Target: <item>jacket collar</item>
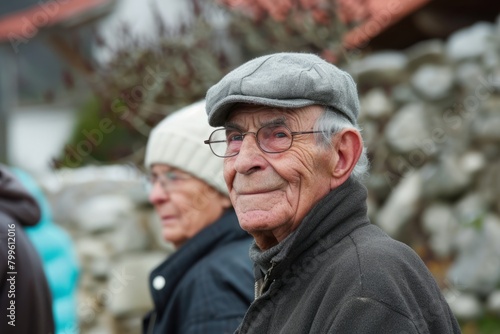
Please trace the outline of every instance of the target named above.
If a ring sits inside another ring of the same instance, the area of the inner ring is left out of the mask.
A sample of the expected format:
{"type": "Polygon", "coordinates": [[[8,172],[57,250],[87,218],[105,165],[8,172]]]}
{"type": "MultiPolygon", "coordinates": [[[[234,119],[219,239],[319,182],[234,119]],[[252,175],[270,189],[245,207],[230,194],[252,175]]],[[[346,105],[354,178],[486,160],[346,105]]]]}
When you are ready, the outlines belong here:
{"type": "Polygon", "coordinates": [[[299,257],[313,247],[329,248],[354,230],[369,223],[366,204],[367,190],[361,183],[349,177],[346,182],[329,193],[315,205],[295,231],[279,244],[264,252],[260,250],[254,242],[251,247],[250,256],[256,265],[255,272],[257,280],[263,276],[261,271],[265,273],[267,269],[273,266],[273,277],[279,276],[283,272],[299,257]]]}
{"type": "Polygon", "coordinates": [[[170,257],[153,270],[150,275],[150,290],[155,291],[151,284],[153,279],[159,275],[163,276],[166,282],[160,293],[153,293],[153,297],[157,310],[161,310],[164,306],[172,293],[192,266],[212,251],[222,245],[238,240],[251,237],[244,231],[239,226],[234,209],[230,209],[218,220],[201,231],[182,246],[176,251],[170,255],[170,257]]]}

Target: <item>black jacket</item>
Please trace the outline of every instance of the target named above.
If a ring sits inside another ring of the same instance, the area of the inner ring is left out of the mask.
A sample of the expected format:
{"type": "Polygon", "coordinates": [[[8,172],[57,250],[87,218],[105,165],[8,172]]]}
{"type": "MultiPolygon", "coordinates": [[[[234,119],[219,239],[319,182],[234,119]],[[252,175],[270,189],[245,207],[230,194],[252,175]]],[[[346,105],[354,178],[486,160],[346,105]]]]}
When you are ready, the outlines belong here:
{"type": "Polygon", "coordinates": [[[259,251],[252,245],[252,258],[258,262],[256,266],[257,289],[262,293],[251,305],[237,333],[309,334],[345,334],[430,333],[437,334],[460,333],[459,327],[431,274],[416,253],[406,245],[392,239],[376,226],[370,224],[366,212],[366,189],[356,181],[348,180],[321,200],[304,219],[296,231],[276,247],[280,250],[259,251]]]}
{"type": "Polygon", "coordinates": [[[154,302],[155,310],[146,317],[144,323],[144,333],[193,334],[214,334],[233,333],[242,319],[253,298],[253,284],[252,263],[248,254],[252,237],[240,228],[234,211],[231,209],[219,220],[201,231],[187,242],[155,269],[150,274],[150,288],[154,302]]]}
{"type": "Polygon", "coordinates": [[[40,210],[35,200],[4,166],[0,165],[0,309],[0,333],[8,333],[45,334],[54,333],[54,323],[52,311],[52,299],[40,258],[23,230],[23,226],[31,226],[37,224],[40,218],[40,210]]]}

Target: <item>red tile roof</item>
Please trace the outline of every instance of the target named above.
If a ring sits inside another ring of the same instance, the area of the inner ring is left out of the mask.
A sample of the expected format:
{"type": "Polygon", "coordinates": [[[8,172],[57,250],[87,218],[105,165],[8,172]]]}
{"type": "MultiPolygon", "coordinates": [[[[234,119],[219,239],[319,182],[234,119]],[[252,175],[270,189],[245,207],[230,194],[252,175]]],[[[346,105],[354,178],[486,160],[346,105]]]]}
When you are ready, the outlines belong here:
{"type": "Polygon", "coordinates": [[[12,41],[21,39],[27,40],[33,37],[38,33],[39,29],[52,26],[56,24],[71,20],[95,10],[101,9],[106,6],[109,6],[112,1],[108,0],[53,0],[44,2],[41,1],[25,10],[20,11],[0,17],[0,42],[12,41]]]}
{"type": "MultiPolygon", "coordinates": [[[[339,17],[346,23],[354,27],[344,35],[343,45],[348,49],[360,48],[371,39],[412,12],[427,4],[431,0],[336,0],[339,7],[339,17]]],[[[77,16],[105,5],[109,5],[110,0],[54,0],[45,2],[40,2],[26,10],[11,14],[0,18],[0,42],[14,39],[28,39],[34,37],[40,28],[47,27],[69,20],[77,16]]]]}
{"type": "Polygon", "coordinates": [[[393,25],[409,14],[417,10],[429,2],[431,0],[337,0],[339,7],[339,16],[345,23],[354,25],[354,27],[345,34],[343,40],[344,46],[348,49],[358,48],[362,47],[373,38],[389,27],[393,25]]]}

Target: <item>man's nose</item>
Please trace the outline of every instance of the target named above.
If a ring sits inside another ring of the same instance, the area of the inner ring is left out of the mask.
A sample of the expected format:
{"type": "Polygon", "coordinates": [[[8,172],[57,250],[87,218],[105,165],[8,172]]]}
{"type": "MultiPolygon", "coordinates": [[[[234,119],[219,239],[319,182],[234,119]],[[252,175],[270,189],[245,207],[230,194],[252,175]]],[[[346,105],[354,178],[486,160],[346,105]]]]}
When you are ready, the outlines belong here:
{"type": "Polygon", "coordinates": [[[234,167],[237,172],[243,174],[247,174],[251,172],[261,168],[262,161],[262,152],[258,145],[257,138],[254,132],[247,132],[244,137],[238,154],[235,158],[235,162],[234,167]]]}

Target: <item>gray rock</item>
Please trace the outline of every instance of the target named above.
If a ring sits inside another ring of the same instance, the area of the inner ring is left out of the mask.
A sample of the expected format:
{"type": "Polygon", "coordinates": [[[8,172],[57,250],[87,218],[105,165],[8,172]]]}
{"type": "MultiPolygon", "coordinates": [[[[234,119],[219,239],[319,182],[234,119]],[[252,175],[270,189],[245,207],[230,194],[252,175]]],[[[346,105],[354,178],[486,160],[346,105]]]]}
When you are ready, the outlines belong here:
{"type": "Polygon", "coordinates": [[[393,185],[390,179],[387,171],[385,172],[371,172],[370,176],[366,182],[366,184],[372,195],[378,202],[385,200],[388,196],[392,190],[393,185]]]}
{"type": "Polygon", "coordinates": [[[369,55],[363,59],[352,62],[349,67],[349,71],[357,80],[358,84],[375,84],[388,83],[392,84],[400,82],[405,79],[407,60],[406,55],[400,52],[394,51],[387,51],[369,55]]]}
{"type": "Polygon", "coordinates": [[[430,246],[434,253],[439,257],[447,257],[452,254],[454,243],[454,237],[457,232],[459,226],[457,221],[450,206],[442,203],[435,203],[437,204],[432,204],[423,212],[422,219],[423,226],[426,232],[430,233],[430,246]]]}
{"type": "Polygon", "coordinates": [[[470,27],[459,30],[452,34],[449,38],[446,45],[446,51],[447,55],[451,60],[456,61],[479,57],[486,51],[489,40],[493,35],[493,30],[494,28],[492,24],[484,22],[479,22],[470,27]]]}
{"type": "Polygon", "coordinates": [[[143,332],[142,325],[144,315],[136,315],[138,316],[134,316],[123,318],[117,319],[118,321],[116,322],[115,333],[122,333],[126,334],[141,333],[143,332]]]}
{"type": "Polygon", "coordinates": [[[464,225],[468,225],[472,224],[479,219],[485,215],[488,211],[488,203],[485,199],[482,192],[469,192],[457,201],[454,207],[455,213],[457,218],[460,223],[464,225]]]}
{"type": "Polygon", "coordinates": [[[485,52],[482,56],[482,62],[487,70],[492,70],[499,67],[500,62],[500,58],[497,50],[494,48],[497,46],[492,44],[494,43],[490,43],[487,45],[487,49],[485,52]]]}
{"type": "Polygon", "coordinates": [[[365,120],[360,120],[359,124],[362,130],[361,132],[365,145],[369,150],[375,148],[375,146],[379,145],[379,141],[380,137],[379,132],[379,123],[372,120],[363,119],[365,120]]]}
{"type": "Polygon", "coordinates": [[[457,83],[465,88],[469,91],[473,92],[481,83],[480,79],[484,77],[484,73],[481,65],[476,62],[471,61],[467,61],[458,65],[455,71],[455,75],[457,83]]]}
{"type": "Polygon", "coordinates": [[[75,242],[75,248],[78,255],[84,265],[94,259],[98,258],[109,257],[110,251],[109,244],[108,246],[107,242],[97,237],[84,237],[78,238],[75,242]]]}
{"type": "Polygon", "coordinates": [[[96,300],[94,296],[83,291],[79,294],[78,298],[78,302],[77,311],[79,321],[82,328],[82,332],[87,333],[87,329],[94,328],[103,328],[102,324],[100,321],[102,317],[101,309],[96,300]]]}
{"type": "Polygon", "coordinates": [[[75,208],[74,219],[82,230],[91,233],[96,233],[114,228],[124,218],[134,213],[134,205],[130,199],[122,195],[111,195],[99,195],[86,199],[75,208]]]}
{"type": "Polygon", "coordinates": [[[413,75],[411,78],[411,83],[415,90],[426,100],[432,101],[441,100],[449,95],[453,86],[453,73],[451,69],[446,66],[426,65],[422,65],[413,75]]]}
{"type": "MultiPolygon", "coordinates": [[[[97,319],[95,323],[93,323],[93,326],[89,326],[89,328],[85,328],[85,330],[82,329],[81,333],[90,334],[109,334],[110,332],[110,324],[109,324],[111,320],[107,314],[97,314],[97,319]]],[[[71,334],[69,333],[63,333],[66,334],[71,334]]],[[[75,333],[70,333],[73,334],[75,333]]]]}
{"type": "Polygon", "coordinates": [[[108,276],[111,263],[110,259],[107,257],[102,257],[100,258],[96,258],[91,261],[88,267],[88,270],[93,277],[94,278],[100,280],[106,279],[108,276]]]}
{"type": "Polygon", "coordinates": [[[459,232],[457,240],[463,242],[457,243],[458,249],[458,256],[448,273],[448,278],[452,284],[462,291],[465,291],[483,296],[486,296],[495,290],[500,281],[500,266],[497,265],[500,257],[500,245],[497,240],[500,240],[500,218],[491,214],[484,217],[480,223],[470,226],[459,232]],[[466,237],[461,236],[462,233],[467,233],[466,237]]]}
{"type": "Polygon", "coordinates": [[[488,297],[487,302],[487,310],[498,315],[500,315],[500,290],[495,290],[497,291],[493,291],[488,297]]]}
{"type": "Polygon", "coordinates": [[[481,189],[481,194],[484,199],[484,203],[489,203],[496,212],[500,213],[500,201],[498,200],[500,197],[500,159],[495,163],[489,163],[478,175],[478,181],[477,183],[478,189],[481,189]]]}
{"type": "Polygon", "coordinates": [[[148,235],[147,226],[147,222],[143,221],[144,218],[136,212],[132,212],[120,221],[120,228],[114,230],[107,235],[113,254],[117,254],[129,252],[139,251],[147,249],[151,241],[148,235]]]}
{"type": "Polygon", "coordinates": [[[444,45],[442,41],[438,39],[430,39],[415,44],[405,50],[408,60],[408,67],[413,68],[418,68],[421,64],[438,63],[443,63],[445,56],[445,49],[444,45]]]}
{"type": "Polygon", "coordinates": [[[83,202],[98,195],[107,195],[118,194],[135,203],[142,203],[147,200],[147,195],[144,187],[143,176],[136,168],[126,165],[112,165],[110,166],[90,166],[74,169],[65,169],[59,170],[52,175],[46,177],[42,183],[47,192],[53,207],[54,219],[71,228],[75,228],[75,208],[80,207],[83,202]]]}
{"type": "Polygon", "coordinates": [[[466,252],[471,252],[476,247],[477,239],[477,231],[471,226],[465,226],[467,227],[462,226],[457,233],[453,241],[454,245],[454,249],[457,251],[466,252]]]}
{"type": "Polygon", "coordinates": [[[130,254],[118,259],[110,269],[110,279],[108,283],[107,288],[100,291],[104,303],[113,316],[118,317],[129,316],[135,314],[143,314],[153,307],[148,285],[150,271],[165,259],[166,255],[160,251],[156,253],[142,253],[130,254]]]}
{"type": "Polygon", "coordinates": [[[453,313],[459,320],[468,321],[476,319],[480,317],[483,313],[483,308],[477,297],[473,294],[452,292],[454,293],[446,292],[445,297],[453,313]]]}
{"type": "Polygon", "coordinates": [[[460,195],[472,181],[471,174],[466,172],[459,163],[459,157],[448,154],[440,157],[437,163],[430,163],[422,168],[423,192],[425,197],[433,199],[447,197],[452,197],[460,195]]]}
{"type": "Polygon", "coordinates": [[[419,143],[426,141],[430,136],[428,129],[428,125],[425,118],[425,106],[422,104],[408,104],[401,108],[390,120],[385,129],[385,137],[389,146],[393,149],[395,153],[408,153],[419,148],[419,143]]]}
{"type": "Polygon", "coordinates": [[[483,153],[478,151],[469,151],[464,154],[459,160],[459,165],[463,171],[471,175],[477,173],[485,168],[487,163],[485,157],[483,153]]]}
{"type": "Polygon", "coordinates": [[[90,295],[97,290],[100,286],[101,282],[94,277],[90,271],[89,266],[85,266],[87,267],[81,267],[81,273],[79,277],[79,293],[87,295],[90,295]]]}
{"type": "MultiPolygon", "coordinates": [[[[130,183],[141,183],[142,174],[137,168],[130,165],[122,165],[94,166],[91,165],[79,168],[66,168],[56,171],[51,177],[47,177],[44,181],[44,185],[49,192],[55,193],[61,190],[78,184],[82,189],[89,185],[93,186],[98,180],[97,184],[101,184],[110,182],[116,182],[125,184],[130,183]]],[[[107,187],[106,183],[103,185],[107,187]]]]}
{"type": "Polygon", "coordinates": [[[374,88],[365,94],[360,100],[361,110],[360,117],[366,117],[375,119],[386,118],[391,115],[394,108],[393,104],[386,94],[383,89],[379,88],[374,88]]]}
{"type": "Polygon", "coordinates": [[[474,139],[480,142],[491,142],[500,143],[500,113],[496,112],[492,112],[484,113],[479,117],[474,118],[472,125],[472,133],[474,139]]]}
{"type": "Polygon", "coordinates": [[[420,103],[421,101],[419,97],[415,92],[414,89],[407,83],[405,82],[394,86],[391,93],[391,97],[394,102],[400,104],[420,103]]]}
{"type": "Polygon", "coordinates": [[[111,261],[110,258],[110,248],[108,243],[100,238],[83,237],[78,239],[75,244],[76,246],[76,251],[80,259],[81,264],[85,272],[89,273],[94,279],[103,279],[107,277],[111,261]]]}
{"type": "Polygon", "coordinates": [[[421,178],[419,172],[413,172],[404,176],[403,178],[393,190],[388,198],[376,216],[376,223],[391,236],[396,237],[399,233],[405,224],[409,222],[413,218],[417,211],[417,204],[421,197],[421,178]]]}

